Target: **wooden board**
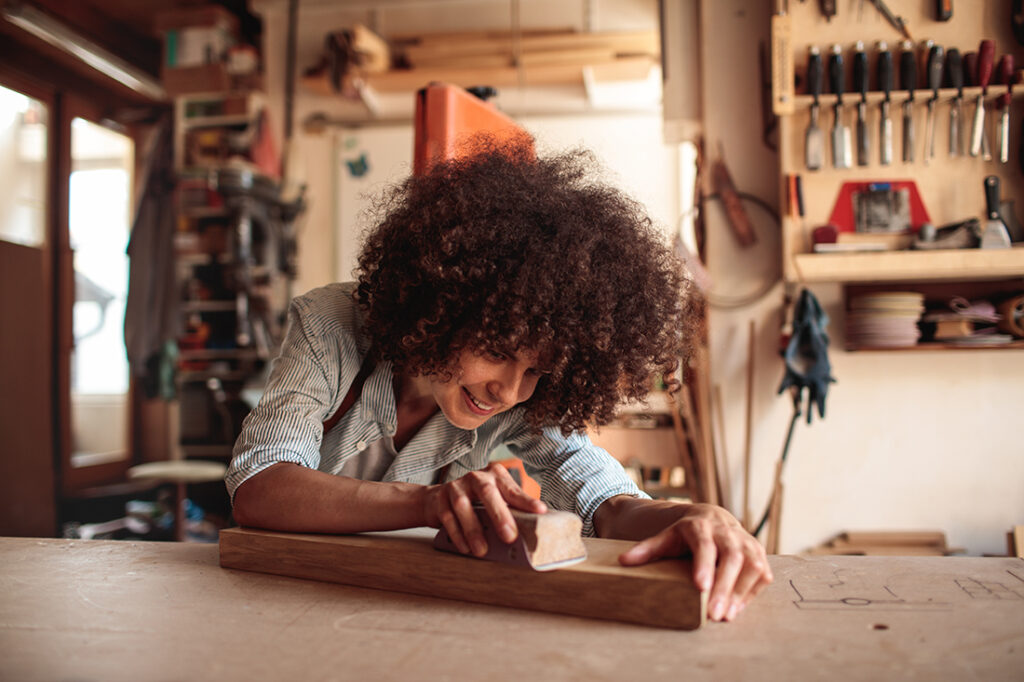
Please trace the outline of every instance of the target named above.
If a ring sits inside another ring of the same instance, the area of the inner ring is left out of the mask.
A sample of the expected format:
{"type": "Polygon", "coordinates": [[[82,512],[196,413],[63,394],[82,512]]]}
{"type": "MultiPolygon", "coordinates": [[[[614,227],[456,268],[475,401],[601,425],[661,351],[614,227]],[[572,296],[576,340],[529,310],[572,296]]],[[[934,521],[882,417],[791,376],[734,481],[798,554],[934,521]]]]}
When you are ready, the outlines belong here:
{"type": "Polygon", "coordinates": [[[488,604],[681,629],[698,629],[706,619],[707,594],[698,590],[691,580],[691,564],[680,560],[666,560],[644,566],[627,568],[620,566],[616,558],[633,544],[625,541],[586,539],[587,561],[548,573],[440,552],[430,545],[434,534],[426,529],[406,532],[351,535],[305,535],[235,528],[220,533],[220,562],[222,567],[488,604]]]}
{"type": "Polygon", "coordinates": [[[732,682],[736,680],[921,680],[1018,680],[1024,667],[1024,560],[1013,558],[768,557],[776,580],[732,623],[716,623],[688,632],[484,605],[219,568],[215,544],[0,538],[0,680],[55,681],[215,680],[219,682],[365,680],[642,680],[649,682],[732,682]]]}

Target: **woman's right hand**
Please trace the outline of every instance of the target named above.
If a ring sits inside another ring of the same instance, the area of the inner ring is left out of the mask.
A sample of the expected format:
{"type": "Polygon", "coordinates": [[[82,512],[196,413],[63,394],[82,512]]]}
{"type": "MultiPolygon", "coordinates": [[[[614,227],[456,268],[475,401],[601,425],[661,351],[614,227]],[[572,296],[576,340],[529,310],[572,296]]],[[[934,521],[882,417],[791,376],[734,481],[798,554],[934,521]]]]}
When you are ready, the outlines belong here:
{"type": "Polygon", "coordinates": [[[498,535],[504,542],[511,543],[517,538],[518,530],[509,508],[535,513],[545,513],[548,507],[542,502],[527,495],[515,481],[505,467],[496,463],[491,463],[484,469],[468,473],[456,480],[427,487],[424,502],[426,525],[436,528],[444,528],[459,551],[466,554],[471,553],[479,557],[484,556],[488,549],[480,522],[473,508],[474,502],[482,502],[498,535]]]}

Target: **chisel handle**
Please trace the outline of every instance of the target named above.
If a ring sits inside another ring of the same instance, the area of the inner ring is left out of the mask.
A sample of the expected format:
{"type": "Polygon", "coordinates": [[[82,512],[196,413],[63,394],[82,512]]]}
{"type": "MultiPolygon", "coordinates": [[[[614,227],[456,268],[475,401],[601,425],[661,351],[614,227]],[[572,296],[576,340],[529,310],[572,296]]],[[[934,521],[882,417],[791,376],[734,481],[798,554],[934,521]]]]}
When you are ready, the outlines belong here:
{"type": "Polygon", "coordinates": [[[996,220],[1000,219],[999,209],[1000,197],[1000,180],[998,176],[994,175],[990,175],[985,178],[984,183],[986,202],[987,217],[991,220],[996,220]]]}
{"type": "Polygon", "coordinates": [[[942,79],[944,63],[944,48],[939,45],[933,45],[930,49],[927,64],[927,75],[928,87],[933,91],[933,100],[938,100],[938,91],[942,84],[942,79]]]}
{"type": "Polygon", "coordinates": [[[831,92],[837,96],[837,104],[841,105],[844,88],[844,66],[841,45],[835,44],[831,48],[832,52],[829,63],[829,79],[831,92]]]}
{"type": "Polygon", "coordinates": [[[1000,96],[998,100],[999,107],[1004,107],[1009,105],[1012,97],[1015,63],[1013,54],[1004,54],[1000,59],[996,71],[996,83],[1007,84],[1007,92],[1000,96]]]}
{"type": "Polygon", "coordinates": [[[894,74],[892,53],[889,51],[887,43],[880,41],[877,46],[878,52],[876,70],[877,68],[878,90],[884,93],[884,98],[887,102],[890,98],[890,93],[893,88],[894,74]]]}
{"type": "Polygon", "coordinates": [[[977,77],[977,85],[981,87],[984,94],[990,82],[993,70],[994,54],[994,41],[987,39],[981,41],[978,52],[977,77]]]}
{"type": "Polygon", "coordinates": [[[822,90],[823,70],[822,58],[818,46],[810,46],[809,51],[807,69],[806,75],[808,92],[812,95],[814,104],[817,105],[822,90]]]}
{"type": "Polygon", "coordinates": [[[913,102],[914,96],[914,91],[917,86],[917,65],[912,41],[904,41],[902,45],[902,50],[900,56],[900,77],[901,87],[908,92],[908,99],[913,102]]]}
{"type": "Polygon", "coordinates": [[[963,59],[963,78],[965,86],[971,87],[977,85],[978,61],[978,56],[977,52],[969,52],[964,54],[963,59]]]}
{"type": "Polygon", "coordinates": [[[962,98],[962,92],[964,85],[964,76],[962,56],[957,48],[951,48],[947,51],[946,60],[946,70],[950,87],[957,89],[957,96],[962,98]]]}
{"type": "Polygon", "coordinates": [[[868,58],[862,41],[857,41],[855,48],[855,52],[853,62],[853,69],[854,89],[861,94],[861,101],[866,101],[869,86],[868,58]]]}

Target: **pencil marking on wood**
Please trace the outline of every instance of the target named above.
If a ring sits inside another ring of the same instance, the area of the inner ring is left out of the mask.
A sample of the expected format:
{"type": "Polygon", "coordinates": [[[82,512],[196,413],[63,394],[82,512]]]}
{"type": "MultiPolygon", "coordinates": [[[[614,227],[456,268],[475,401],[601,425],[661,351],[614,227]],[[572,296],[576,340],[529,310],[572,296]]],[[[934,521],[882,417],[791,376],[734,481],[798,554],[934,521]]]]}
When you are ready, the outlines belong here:
{"type": "Polygon", "coordinates": [[[973,599],[1008,600],[1024,600],[1024,596],[1005,585],[999,582],[983,581],[972,578],[962,578],[955,581],[958,586],[969,596],[973,599]]]}
{"type": "Polygon", "coordinates": [[[817,610],[883,610],[926,611],[949,610],[953,606],[948,602],[932,600],[910,600],[900,597],[893,588],[885,584],[872,584],[862,578],[847,578],[842,575],[843,571],[837,570],[832,575],[832,579],[816,580],[801,579],[788,581],[797,598],[792,602],[798,609],[817,610]]]}

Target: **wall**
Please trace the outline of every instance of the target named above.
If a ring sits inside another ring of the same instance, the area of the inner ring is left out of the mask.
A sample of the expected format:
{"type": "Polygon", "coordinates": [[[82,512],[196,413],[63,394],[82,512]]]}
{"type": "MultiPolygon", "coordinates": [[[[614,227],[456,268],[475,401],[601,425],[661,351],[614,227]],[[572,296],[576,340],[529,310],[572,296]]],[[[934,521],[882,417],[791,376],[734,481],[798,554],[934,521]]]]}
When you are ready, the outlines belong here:
{"type": "MultiPolygon", "coordinates": [[[[832,317],[830,358],[838,381],[830,390],[825,419],[799,423],[787,461],[781,545],[782,552],[799,552],[843,530],[906,529],[942,529],[950,545],[964,548],[971,554],[1006,553],[1005,532],[1024,519],[1024,440],[1021,436],[1024,370],[1024,353],[1019,351],[893,352],[848,353],[841,350],[843,318],[839,286],[816,286],[812,289],[832,317]]],[[[758,44],[768,40],[769,4],[741,0],[703,2],[703,34],[719,38],[704,42],[704,98],[707,147],[712,160],[721,142],[738,188],[778,204],[777,157],[761,143],[758,44]]],[[[747,328],[750,318],[757,322],[752,498],[755,516],[761,513],[792,411],[789,398],[775,395],[783,371],[777,353],[783,292],[779,285],[760,304],[735,311],[712,310],[713,382],[722,386],[727,422],[727,440],[734,500],[738,499],[744,440],[747,328]]],[[[744,257],[720,220],[709,226],[709,268],[723,291],[744,292],[755,288],[737,261],[744,257]]],[[[777,235],[754,249],[777,264],[777,235]]]]}
{"type": "MultiPolygon", "coordinates": [[[[833,318],[831,357],[838,382],[830,391],[826,419],[798,424],[786,466],[781,548],[784,553],[800,552],[843,530],[941,528],[952,545],[966,548],[972,554],[1005,552],[1005,530],[1024,519],[1024,443],[1020,437],[1021,379],[1024,375],[1024,353],[1001,351],[926,353],[847,353],[842,351],[840,289],[832,285],[813,288],[833,318]]],[[[762,143],[758,44],[768,39],[769,3],[740,0],[702,2],[701,28],[703,61],[702,92],[708,162],[718,157],[720,144],[739,189],[778,205],[777,156],[762,143]]],[[[734,309],[711,309],[712,382],[720,387],[725,407],[727,466],[733,511],[739,512],[745,421],[747,330],[751,318],[757,325],[751,495],[754,516],[760,516],[791,415],[791,401],[775,394],[783,370],[777,352],[784,289],[778,284],[756,304],[734,309]]],[[[328,137],[298,135],[293,166],[309,183],[311,207],[301,229],[298,292],[335,278],[336,235],[332,232],[335,146],[328,137]]],[[[299,68],[314,61],[325,29],[354,20],[383,23],[379,30],[476,27],[507,10],[507,3],[481,2],[399,3],[374,15],[362,10],[326,10],[318,4],[301,18],[299,68]]],[[[760,241],[749,251],[737,248],[716,204],[708,207],[708,260],[717,300],[741,298],[779,274],[778,229],[766,212],[751,208],[760,241]]],[[[283,2],[256,3],[264,14],[268,55],[268,82],[276,121],[283,119],[283,61],[285,16],[283,2]]],[[[580,3],[522,2],[524,24],[579,25],[580,3]]],[[[599,2],[595,29],[626,28],[621,18],[650,14],[651,2],[599,2]]],[[[300,92],[296,104],[296,125],[308,114],[321,109],[340,116],[346,107],[300,92]]],[[[561,93],[566,109],[578,104],[579,92],[561,93]]],[[[520,93],[515,105],[529,109],[530,98],[520,93]]],[[[559,93],[548,93],[548,102],[559,102],[559,93]]]]}

